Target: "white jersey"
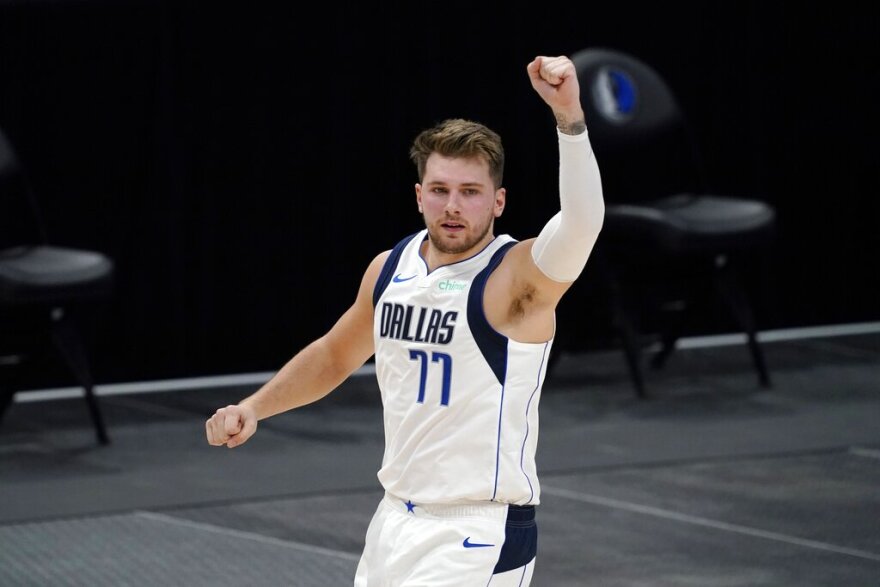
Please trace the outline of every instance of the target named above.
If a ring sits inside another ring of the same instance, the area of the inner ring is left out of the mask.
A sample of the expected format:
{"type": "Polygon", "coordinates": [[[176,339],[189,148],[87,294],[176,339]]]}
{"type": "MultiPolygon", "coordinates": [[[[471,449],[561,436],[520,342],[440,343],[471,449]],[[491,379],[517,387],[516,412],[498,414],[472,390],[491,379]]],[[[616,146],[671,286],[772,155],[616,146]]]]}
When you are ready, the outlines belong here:
{"type": "Polygon", "coordinates": [[[376,372],[384,406],[385,450],[378,478],[387,492],[415,503],[460,503],[492,501],[521,505],[537,505],[541,495],[534,462],[538,436],[538,406],[552,340],[542,343],[523,343],[508,339],[490,327],[483,310],[483,294],[486,281],[515,240],[507,235],[498,236],[480,252],[462,261],[439,267],[429,273],[419,248],[427,237],[426,229],[399,241],[382,270],[373,293],[376,372]]]}

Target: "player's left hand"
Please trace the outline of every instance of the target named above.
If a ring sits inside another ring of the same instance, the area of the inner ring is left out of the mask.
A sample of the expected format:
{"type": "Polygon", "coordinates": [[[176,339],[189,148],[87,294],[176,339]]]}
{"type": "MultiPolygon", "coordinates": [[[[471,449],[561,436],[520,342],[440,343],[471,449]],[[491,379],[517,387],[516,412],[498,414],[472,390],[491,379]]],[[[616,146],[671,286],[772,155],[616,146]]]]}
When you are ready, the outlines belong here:
{"type": "Polygon", "coordinates": [[[552,109],[557,116],[562,115],[569,120],[583,117],[580,101],[580,89],[575,67],[572,61],[566,56],[549,57],[545,56],[537,56],[527,67],[528,74],[533,88],[552,109]]]}

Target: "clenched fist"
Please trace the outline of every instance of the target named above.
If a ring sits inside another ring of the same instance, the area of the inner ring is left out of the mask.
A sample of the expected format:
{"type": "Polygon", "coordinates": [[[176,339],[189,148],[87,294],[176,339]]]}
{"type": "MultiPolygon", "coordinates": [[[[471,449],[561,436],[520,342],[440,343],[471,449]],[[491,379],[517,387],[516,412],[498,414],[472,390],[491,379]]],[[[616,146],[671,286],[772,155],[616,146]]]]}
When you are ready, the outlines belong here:
{"type": "Polygon", "coordinates": [[[569,134],[577,134],[585,128],[583,124],[584,115],[580,102],[580,89],[576,69],[572,61],[566,56],[549,57],[545,56],[538,56],[526,66],[532,87],[552,110],[560,130],[569,134]]]}
{"type": "Polygon", "coordinates": [[[225,445],[231,449],[246,442],[256,431],[258,419],[253,409],[243,405],[230,405],[223,408],[218,409],[214,415],[206,421],[206,432],[208,443],[214,446],[225,445]]]}

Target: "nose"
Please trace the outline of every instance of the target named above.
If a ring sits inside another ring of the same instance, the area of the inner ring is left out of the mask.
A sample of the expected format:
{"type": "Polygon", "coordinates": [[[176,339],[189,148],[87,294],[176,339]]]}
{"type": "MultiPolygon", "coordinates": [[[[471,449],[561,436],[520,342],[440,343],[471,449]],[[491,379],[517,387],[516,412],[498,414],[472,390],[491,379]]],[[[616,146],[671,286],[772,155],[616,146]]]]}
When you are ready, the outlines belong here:
{"type": "Polygon", "coordinates": [[[455,191],[451,191],[446,201],[445,211],[450,214],[459,214],[460,212],[461,194],[455,191]]]}

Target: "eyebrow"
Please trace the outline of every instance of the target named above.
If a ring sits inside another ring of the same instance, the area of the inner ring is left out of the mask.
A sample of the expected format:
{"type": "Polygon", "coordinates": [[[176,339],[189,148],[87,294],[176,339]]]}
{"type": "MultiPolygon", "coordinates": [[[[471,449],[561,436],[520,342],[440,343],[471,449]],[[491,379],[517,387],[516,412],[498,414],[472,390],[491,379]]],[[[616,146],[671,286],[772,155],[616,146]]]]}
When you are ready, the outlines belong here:
{"type": "MultiPolygon", "coordinates": [[[[480,182],[465,182],[457,185],[461,187],[483,187],[487,185],[480,182]]],[[[449,183],[444,181],[438,180],[433,180],[424,185],[433,186],[437,185],[444,186],[449,185],[449,183]]]]}

